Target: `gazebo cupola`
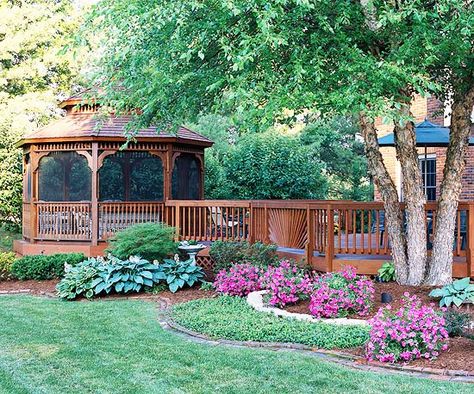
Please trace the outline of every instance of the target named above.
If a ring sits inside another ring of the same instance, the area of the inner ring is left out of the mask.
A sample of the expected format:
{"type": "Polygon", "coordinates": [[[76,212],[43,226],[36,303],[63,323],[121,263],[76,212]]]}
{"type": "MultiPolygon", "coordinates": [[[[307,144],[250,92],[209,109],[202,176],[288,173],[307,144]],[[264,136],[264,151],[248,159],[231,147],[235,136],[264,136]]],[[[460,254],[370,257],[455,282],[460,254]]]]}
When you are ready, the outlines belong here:
{"type": "MultiPolygon", "coordinates": [[[[203,199],[204,149],[214,144],[208,138],[181,126],[176,133],[162,132],[151,126],[136,133],[135,142],[130,142],[124,150],[126,125],[132,120],[131,116],[98,116],[99,104],[93,101],[86,102],[80,94],[66,99],[59,105],[67,112],[64,117],[24,137],[18,144],[23,148],[24,166],[23,209],[23,240],[15,244],[16,252],[24,254],[71,249],[71,243],[76,243],[76,250],[83,250],[82,246],[87,245],[95,249],[116,231],[135,223],[150,221],[163,221],[165,213],[163,202],[170,199],[203,199]]],[[[87,249],[86,254],[96,254],[87,249]]]]}

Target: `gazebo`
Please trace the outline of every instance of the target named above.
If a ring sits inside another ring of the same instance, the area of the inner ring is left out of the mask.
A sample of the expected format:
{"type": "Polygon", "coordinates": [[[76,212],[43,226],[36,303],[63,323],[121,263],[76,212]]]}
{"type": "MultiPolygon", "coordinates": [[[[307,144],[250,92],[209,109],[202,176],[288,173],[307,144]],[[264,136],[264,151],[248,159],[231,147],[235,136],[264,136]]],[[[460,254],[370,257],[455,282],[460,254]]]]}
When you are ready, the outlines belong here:
{"type": "Polygon", "coordinates": [[[23,150],[24,173],[23,178],[23,239],[15,242],[14,248],[19,254],[49,253],[67,251],[81,251],[88,255],[98,255],[104,249],[106,240],[117,231],[136,223],[166,221],[167,212],[164,205],[165,200],[198,200],[204,198],[204,149],[213,145],[209,139],[185,127],[180,127],[176,133],[159,132],[154,126],[138,131],[134,141],[124,145],[126,141],[124,134],[126,126],[132,120],[131,116],[116,116],[112,113],[105,118],[98,116],[99,104],[94,101],[86,102],[80,94],[64,101],[59,105],[67,112],[64,117],[24,137],[18,144],[23,150]]]}

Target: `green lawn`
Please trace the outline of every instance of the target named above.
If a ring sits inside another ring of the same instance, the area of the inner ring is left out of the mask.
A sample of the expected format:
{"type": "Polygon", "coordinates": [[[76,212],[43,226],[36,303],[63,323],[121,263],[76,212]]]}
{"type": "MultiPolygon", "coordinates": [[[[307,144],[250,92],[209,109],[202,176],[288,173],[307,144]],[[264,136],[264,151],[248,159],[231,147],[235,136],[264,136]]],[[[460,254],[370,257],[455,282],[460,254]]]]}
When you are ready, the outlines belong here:
{"type": "Polygon", "coordinates": [[[292,393],[307,392],[338,393],[354,392],[371,393],[423,393],[472,392],[472,386],[449,384],[392,375],[380,375],[351,370],[295,352],[231,348],[196,344],[163,330],[156,320],[156,304],[139,301],[64,302],[27,296],[0,297],[0,393],[199,393],[203,392],[238,393],[292,393]]]}

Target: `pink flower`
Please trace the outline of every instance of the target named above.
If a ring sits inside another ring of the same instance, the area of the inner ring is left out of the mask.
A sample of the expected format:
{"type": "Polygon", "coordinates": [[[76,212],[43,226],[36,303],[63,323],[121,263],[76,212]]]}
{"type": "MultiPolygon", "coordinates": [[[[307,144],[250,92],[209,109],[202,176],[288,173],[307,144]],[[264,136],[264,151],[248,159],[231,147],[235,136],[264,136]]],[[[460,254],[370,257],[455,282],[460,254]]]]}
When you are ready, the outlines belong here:
{"type": "Polygon", "coordinates": [[[430,306],[422,305],[419,299],[405,292],[402,307],[393,312],[390,307],[380,308],[376,314],[369,322],[371,326],[370,339],[366,346],[366,356],[368,360],[378,360],[382,362],[393,362],[402,361],[407,362],[414,359],[421,358],[431,359],[438,356],[440,350],[446,350],[448,334],[445,325],[444,317],[430,306]],[[389,356],[386,352],[387,347],[392,350],[389,356]]]}

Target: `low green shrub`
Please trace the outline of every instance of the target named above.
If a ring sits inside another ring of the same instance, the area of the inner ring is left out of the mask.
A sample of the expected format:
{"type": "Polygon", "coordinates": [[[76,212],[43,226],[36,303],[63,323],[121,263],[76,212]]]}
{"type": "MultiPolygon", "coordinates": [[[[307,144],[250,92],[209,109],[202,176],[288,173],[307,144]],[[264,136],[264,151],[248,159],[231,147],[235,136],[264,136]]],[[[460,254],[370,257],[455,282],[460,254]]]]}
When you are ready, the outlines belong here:
{"type": "Polygon", "coordinates": [[[7,280],[11,278],[11,272],[12,266],[16,258],[16,256],[14,252],[0,252],[0,281],[3,280],[7,280]]]}
{"type": "Polygon", "coordinates": [[[20,280],[48,280],[62,277],[64,274],[64,264],[75,265],[85,260],[87,258],[81,253],[70,253],[68,254],[36,255],[24,256],[13,263],[11,269],[11,276],[20,280]]]}
{"type": "Polygon", "coordinates": [[[277,249],[277,245],[272,244],[268,245],[259,242],[252,244],[245,241],[238,242],[236,241],[216,241],[211,245],[209,253],[214,262],[214,270],[217,272],[223,269],[227,269],[233,264],[242,264],[249,263],[256,266],[265,267],[271,265],[277,265],[279,260],[276,253],[277,249]]]}
{"type": "Polygon", "coordinates": [[[174,237],[176,233],[176,229],[163,223],[144,223],[131,226],[121,231],[117,232],[113,238],[109,240],[109,248],[105,251],[123,260],[127,259],[131,256],[138,256],[150,261],[157,260],[161,260],[170,256],[177,252],[177,246],[174,241],[174,237]]]}
{"type": "Polygon", "coordinates": [[[229,296],[221,296],[216,298],[194,300],[174,306],[171,313],[172,318],[179,324],[191,330],[216,338],[244,341],[298,343],[310,346],[329,349],[358,347],[364,345],[368,339],[369,327],[359,326],[335,325],[327,323],[313,323],[309,322],[277,317],[271,314],[256,311],[248,305],[245,299],[229,296]]]}
{"type": "Polygon", "coordinates": [[[454,309],[449,308],[445,311],[443,315],[445,322],[446,328],[450,337],[462,336],[468,328],[470,319],[470,314],[460,312],[454,309]]]}

